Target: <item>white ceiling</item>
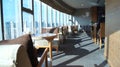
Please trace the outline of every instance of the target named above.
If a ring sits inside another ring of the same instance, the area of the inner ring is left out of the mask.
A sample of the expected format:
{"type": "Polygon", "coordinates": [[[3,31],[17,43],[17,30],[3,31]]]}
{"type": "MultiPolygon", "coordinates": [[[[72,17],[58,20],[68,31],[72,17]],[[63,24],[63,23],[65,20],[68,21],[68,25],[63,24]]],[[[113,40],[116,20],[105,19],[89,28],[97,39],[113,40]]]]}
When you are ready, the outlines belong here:
{"type": "Polygon", "coordinates": [[[104,5],[105,0],[99,0],[99,2],[98,4],[97,2],[98,0],[63,0],[63,2],[64,2],[70,6],[77,9],[84,8],[89,8],[93,6],[100,6],[104,5]]]}

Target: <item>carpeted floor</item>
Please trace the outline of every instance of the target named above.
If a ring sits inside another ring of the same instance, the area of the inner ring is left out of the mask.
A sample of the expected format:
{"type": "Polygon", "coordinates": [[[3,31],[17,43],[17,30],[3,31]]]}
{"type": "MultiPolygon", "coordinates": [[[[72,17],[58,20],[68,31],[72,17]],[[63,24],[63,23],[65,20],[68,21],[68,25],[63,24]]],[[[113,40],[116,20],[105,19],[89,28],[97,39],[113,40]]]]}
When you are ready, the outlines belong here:
{"type": "Polygon", "coordinates": [[[99,45],[94,44],[90,37],[85,33],[82,33],[78,35],[74,35],[68,36],[67,40],[63,43],[65,44],[60,44],[59,49],[60,52],[56,55],[53,56],[52,66],[55,67],[109,67],[109,65],[108,65],[106,60],[105,59],[103,53],[104,55],[104,46],[102,46],[102,49],[99,49],[99,45]]]}

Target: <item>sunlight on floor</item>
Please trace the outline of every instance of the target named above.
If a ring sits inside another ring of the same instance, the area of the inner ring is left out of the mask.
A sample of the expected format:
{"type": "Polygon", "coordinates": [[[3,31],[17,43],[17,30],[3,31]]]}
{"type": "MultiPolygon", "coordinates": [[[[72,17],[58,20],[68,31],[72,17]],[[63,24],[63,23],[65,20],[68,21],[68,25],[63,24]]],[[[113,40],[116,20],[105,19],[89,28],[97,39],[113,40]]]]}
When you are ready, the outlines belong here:
{"type": "MultiPolygon", "coordinates": [[[[59,57],[58,55],[59,59],[54,59],[53,63],[56,63],[52,65],[55,66],[68,61],[78,56],[79,55],[63,55],[59,57]]],[[[57,58],[57,57],[56,56],[56,58],[57,58]]]]}

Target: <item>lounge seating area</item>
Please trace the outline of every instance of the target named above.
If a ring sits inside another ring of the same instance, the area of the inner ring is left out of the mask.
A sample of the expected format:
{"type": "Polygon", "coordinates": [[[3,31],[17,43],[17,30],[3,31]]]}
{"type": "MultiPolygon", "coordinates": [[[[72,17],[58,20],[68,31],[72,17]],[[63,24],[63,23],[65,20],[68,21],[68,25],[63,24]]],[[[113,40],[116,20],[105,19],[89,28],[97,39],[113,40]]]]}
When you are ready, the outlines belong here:
{"type": "MultiPolygon", "coordinates": [[[[54,65],[51,66],[54,66],[55,62],[54,57],[58,55],[52,56],[53,58],[54,59],[49,62],[48,61],[49,56],[50,57],[48,53],[50,51],[49,42],[45,39],[41,37],[37,36],[39,37],[36,37],[36,39],[33,38],[31,34],[25,34],[17,38],[9,40],[6,40],[0,41],[0,48],[2,48],[0,52],[0,53],[4,53],[2,52],[1,51],[9,51],[11,52],[5,55],[9,55],[8,56],[1,55],[1,57],[4,56],[5,58],[7,57],[7,59],[10,59],[10,62],[9,60],[5,63],[4,62],[6,61],[2,61],[0,64],[0,66],[5,67],[13,67],[11,66],[22,67],[47,67],[51,65],[49,64],[50,62],[54,65]],[[7,63],[8,66],[6,66],[6,63],[7,63]],[[40,58],[39,60],[37,59],[40,58]]],[[[69,33],[68,32],[68,28],[66,27],[62,27],[65,28],[61,31],[65,34],[61,34],[63,35],[62,37],[66,36],[66,41],[64,38],[63,40],[67,42],[62,43],[58,42],[59,40],[58,38],[57,44],[57,46],[54,46],[55,42],[54,44],[54,40],[53,38],[52,45],[52,49],[56,49],[57,52],[59,57],[59,54],[62,54],[60,53],[58,53],[58,51],[63,51],[64,53],[64,49],[62,49],[66,47],[62,47],[62,46],[66,44],[67,47],[67,43],[69,43],[68,40],[69,42],[69,38],[70,36],[70,39],[72,35],[73,41],[73,42],[71,41],[72,43],[69,44],[69,46],[73,46],[76,47],[76,46],[80,47],[80,46],[77,45],[77,43],[76,41],[76,45],[75,44],[74,46],[74,41],[75,43],[73,35],[74,34],[74,37],[75,35],[75,39],[78,35],[79,38],[83,37],[91,37],[86,34],[85,35],[85,30],[84,32],[80,32],[75,26],[75,30],[74,28],[73,31],[77,31],[78,33],[77,35],[74,33],[72,32],[71,33],[73,33],[73,34],[71,34],[69,33]],[[71,35],[68,37],[67,38],[68,34],[71,35]]],[[[57,38],[58,34],[59,34],[58,28],[52,28],[48,30],[50,30],[50,33],[56,33],[57,35],[55,38],[57,38]],[[57,31],[55,30],[57,29],[57,31]]],[[[70,49],[73,50],[75,49],[70,49]]],[[[83,39],[85,38],[82,38],[83,39]]],[[[77,39],[78,40],[80,39],[77,39]]],[[[82,41],[81,39],[80,40],[82,41]]],[[[66,50],[65,51],[66,53],[66,50]]],[[[59,61],[59,58],[58,59],[59,61]]]]}
{"type": "Polygon", "coordinates": [[[120,52],[119,54],[120,48],[120,18],[119,20],[120,14],[120,0],[0,0],[0,67],[120,67],[120,52]]]}
{"type": "Polygon", "coordinates": [[[24,35],[19,37],[15,39],[10,40],[6,40],[0,41],[0,48],[3,48],[1,49],[0,50],[1,50],[0,53],[3,54],[1,57],[2,58],[3,55],[3,63],[1,60],[0,63],[0,67],[14,67],[12,66],[21,67],[41,67],[43,63],[44,62],[45,62],[45,66],[47,67],[47,58],[48,48],[44,49],[43,53],[42,51],[41,59],[39,61],[37,58],[38,56],[36,48],[33,46],[33,42],[32,41],[31,36],[30,34],[26,34],[24,35]],[[7,53],[4,55],[4,51],[10,51],[10,53],[7,53]],[[4,58],[7,58],[5,62],[4,58]]]}
{"type": "MultiPolygon", "coordinates": [[[[1,55],[1,58],[3,55],[5,59],[7,57],[6,61],[7,60],[8,60],[7,63],[4,59],[4,61],[0,61],[0,66],[5,67],[10,67],[14,66],[19,67],[42,67],[44,63],[44,66],[47,67],[48,67],[49,63],[48,65],[48,53],[50,50],[49,42],[43,37],[38,36],[36,37],[35,37],[31,34],[23,34],[23,35],[14,39],[6,40],[4,40],[0,41],[0,48],[3,48],[1,49],[0,50],[1,50],[0,53],[5,53],[1,51],[10,51],[10,53],[1,55]],[[38,57],[40,57],[39,61],[38,58],[38,57]],[[40,53],[41,55],[38,54],[40,53]],[[10,62],[9,60],[10,58],[10,62]],[[41,52],[38,52],[39,51],[41,52]]],[[[62,27],[61,31],[59,31],[59,28],[51,28],[51,29],[49,28],[48,30],[47,27],[45,31],[45,29],[43,29],[44,33],[42,34],[44,34],[46,30],[47,30],[47,32],[51,33],[52,34],[56,34],[55,38],[51,41],[52,47],[52,49],[56,49],[56,53],[58,53],[59,49],[59,45],[64,43],[61,42],[65,42],[64,41],[66,37],[69,33],[68,32],[68,28],[69,27],[65,26],[63,27],[62,27]],[[59,32],[63,32],[61,33],[63,34],[59,34],[59,32]]]]}

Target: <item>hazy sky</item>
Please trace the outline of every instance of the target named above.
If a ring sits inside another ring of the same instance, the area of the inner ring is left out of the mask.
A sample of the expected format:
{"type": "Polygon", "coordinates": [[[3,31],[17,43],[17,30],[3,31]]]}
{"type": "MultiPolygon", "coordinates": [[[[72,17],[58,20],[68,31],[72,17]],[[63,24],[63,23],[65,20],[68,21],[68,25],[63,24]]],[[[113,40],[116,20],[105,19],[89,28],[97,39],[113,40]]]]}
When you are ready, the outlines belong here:
{"type": "Polygon", "coordinates": [[[14,21],[15,17],[15,3],[14,5],[15,1],[9,0],[3,0],[3,12],[4,18],[4,22],[13,21],[14,21]]]}

